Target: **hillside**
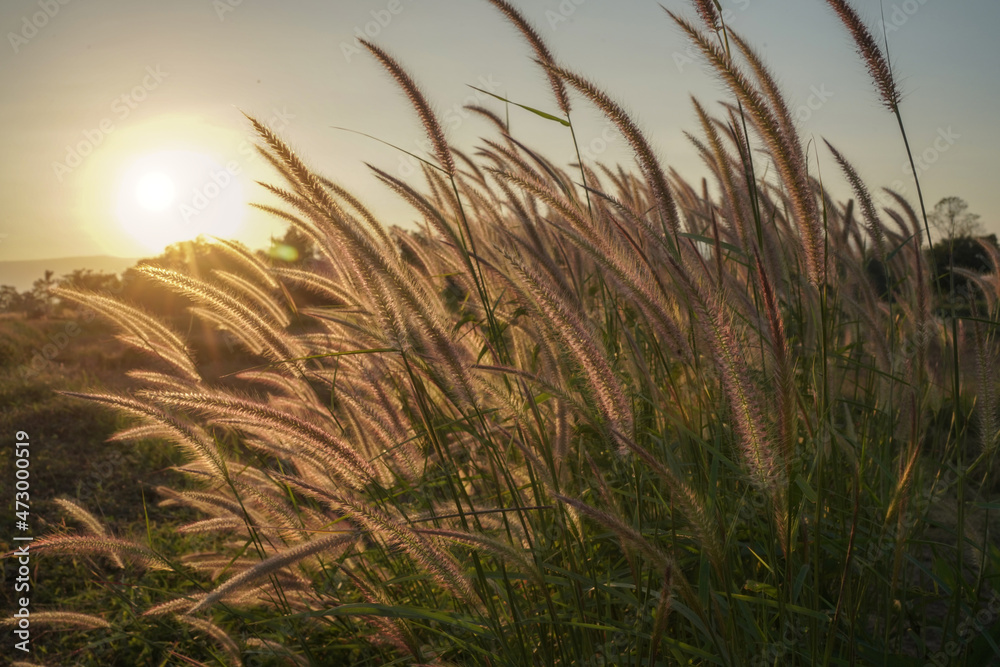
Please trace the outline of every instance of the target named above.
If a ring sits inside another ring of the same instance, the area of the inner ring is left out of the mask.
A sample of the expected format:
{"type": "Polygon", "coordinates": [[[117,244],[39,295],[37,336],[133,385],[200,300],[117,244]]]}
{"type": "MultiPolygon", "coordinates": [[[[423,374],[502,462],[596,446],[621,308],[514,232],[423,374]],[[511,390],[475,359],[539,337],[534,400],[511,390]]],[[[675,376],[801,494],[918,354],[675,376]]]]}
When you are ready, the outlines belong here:
{"type": "Polygon", "coordinates": [[[34,281],[42,276],[46,270],[52,270],[56,277],[68,274],[77,269],[89,269],[95,272],[119,273],[134,265],[138,259],[102,255],[100,256],[68,257],[47,259],[8,261],[0,261],[0,285],[12,285],[21,291],[30,289],[34,281]]]}

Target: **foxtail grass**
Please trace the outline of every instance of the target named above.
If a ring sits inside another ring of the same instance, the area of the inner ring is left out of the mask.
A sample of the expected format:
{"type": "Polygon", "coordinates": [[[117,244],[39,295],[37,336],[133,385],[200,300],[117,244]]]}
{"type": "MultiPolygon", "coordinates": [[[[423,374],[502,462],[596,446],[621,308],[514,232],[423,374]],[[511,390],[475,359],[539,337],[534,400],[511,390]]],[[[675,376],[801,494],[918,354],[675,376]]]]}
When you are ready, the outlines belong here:
{"type": "MultiPolygon", "coordinates": [[[[317,246],[317,260],[302,267],[278,266],[230,241],[219,241],[237,268],[201,278],[150,267],[144,273],[195,302],[194,316],[231,333],[260,363],[219,383],[204,379],[184,338],[136,307],[97,294],[61,293],[113,319],[151,362],[130,377],[140,386],[130,395],[74,394],[128,414],[135,420],[117,439],[163,436],[187,453],[188,489],[160,488],[163,503],[198,512],[182,531],[216,538],[204,552],[169,554],[158,545],[115,536],[78,503],[62,503],[87,534],[50,536],[36,544],[42,552],[110,556],[112,564],[167,568],[183,574],[184,590],[164,591],[141,622],[173,622],[205,640],[205,654],[226,665],[264,654],[283,664],[587,665],[914,664],[954,645],[963,665],[1000,658],[991,630],[969,639],[957,621],[985,610],[1000,565],[988,517],[998,426],[994,344],[1000,284],[996,274],[975,277],[988,305],[973,321],[941,320],[924,249],[925,227],[910,203],[894,192],[882,211],[844,153],[832,149],[855,198],[839,204],[808,170],[805,150],[774,75],[745,40],[724,24],[717,2],[693,2],[699,22],[669,13],[735,98],[714,109],[694,101],[701,135],[689,135],[710,173],[704,183],[691,184],[664,163],[635,118],[600,85],[560,64],[526,19],[506,0],[489,0],[527,41],[567,122],[575,94],[607,116],[633,149],[635,169],[582,162],[562,168],[522,142],[496,111],[475,108],[490,134],[472,154],[451,147],[416,79],[379,45],[364,44],[405,93],[432,143],[420,187],[373,168],[374,177],[414,208],[420,228],[387,227],[352,193],[314,173],[280,138],[254,119],[261,150],[285,183],[267,188],[283,205],[259,207],[298,229],[317,246]],[[967,525],[963,503],[976,495],[987,516],[967,525]],[[292,285],[310,291],[307,305],[290,299],[292,285]],[[974,358],[978,373],[958,375],[960,360],[974,358]],[[966,451],[974,440],[980,457],[970,463],[966,451]]],[[[858,45],[883,102],[897,115],[901,97],[888,60],[849,3],[828,0],[858,45]]]]}

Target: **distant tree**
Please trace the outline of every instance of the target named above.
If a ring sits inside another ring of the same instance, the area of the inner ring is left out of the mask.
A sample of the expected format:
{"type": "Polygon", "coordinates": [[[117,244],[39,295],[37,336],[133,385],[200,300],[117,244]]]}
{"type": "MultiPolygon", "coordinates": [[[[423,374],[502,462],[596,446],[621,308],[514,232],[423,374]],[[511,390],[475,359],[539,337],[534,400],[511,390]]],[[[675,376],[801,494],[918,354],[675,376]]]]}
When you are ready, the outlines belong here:
{"type": "MultiPolygon", "coordinates": [[[[997,247],[998,242],[996,233],[976,238],[965,236],[943,239],[934,244],[931,250],[933,264],[936,268],[937,286],[946,299],[950,295],[958,298],[958,304],[970,298],[978,298],[979,294],[967,278],[957,271],[952,276],[951,267],[982,273],[992,272],[994,268],[981,243],[987,243],[997,247]]],[[[961,314],[969,314],[964,305],[960,307],[961,314]]]]}
{"type": "Polygon", "coordinates": [[[69,287],[100,292],[121,290],[121,279],[114,273],[94,272],[89,269],[76,269],[72,273],[62,276],[58,281],[58,287],[69,287]]]}
{"type": "Polygon", "coordinates": [[[38,318],[44,316],[47,312],[45,303],[34,290],[21,292],[17,297],[12,312],[20,312],[29,318],[38,318]]]}
{"type": "Polygon", "coordinates": [[[187,317],[187,307],[197,304],[186,296],[179,295],[176,291],[157,281],[149,278],[136,269],[140,266],[147,265],[173,270],[196,278],[211,279],[214,271],[224,271],[237,274],[246,274],[240,262],[218,244],[200,236],[193,240],[180,242],[169,246],[158,257],[141,260],[136,266],[126,270],[123,276],[124,287],[122,295],[126,300],[139,305],[151,313],[168,317],[187,317]]]}
{"type": "Polygon", "coordinates": [[[54,277],[54,271],[50,270],[45,270],[44,277],[34,281],[31,294],[34,298],[40,308],[41,312],[36,314],[48,316],[50,314],[53,296],[51,290],[56,284],[54,277]]]}
{"type": "Polygon", "coordinates": [[[19,309],[20,299],[20,294],[14,286],[8,285],[2,285],[0,288],[0,312],[15,312],[19,309]]]}
{"type": "MultiPolygon", "coordinates": [[[[20,292],[12,285],[1,285],[0,290],[0,312],[17,313],[22,313],[28,317],[40,317],[45,313],[44,304],[36,294],[35,290],[20,292]]],[[[35,282],[41,283],[41,280],[35,282]]]]}
{"type": "Polygon", "coordinates": [[[159,282],[148,278],[135,268],[139,266],[149,265],[172,270],[198,278],[209,278],[213,269],[233,270],[232,262],[219,247],[200,236],[194,240],[184,241],[168,246],[161,255],[154,258],[140,260],[136,266],[126,270],[123,275],[124,288],[123,296],[126,300],[139,305],[150,312],[167,317],[183,316],[188,306],[195,304],[159,282]]]}
{"type": "Polygon", "coordinates": [[[139,264],[149,264],[178,271],[195,276],[207,276],[207,272],[214,268],[226,268],[230,263],[227,259],[225,254],[217,244],[212,243],[203,236],[199,236],[195,239],[176,243],[168,246],[161,255],[151,259],[141,260],[139,264]]]}
{"type": "Polygon", "coordinates": [[[969,270],[981,273],[992,270],[992,266],[979,242],[979,238],[996,246],[997,240],[996,235],[979,237],[982,233],[980,216],[968,211],[968,203],[960,197],[950,196],[940,200],[928,216],[928,221],[939,235],[931,250],[931,259],[939,290],[946,301],[966,314],[967,305],[961,305],[974,294],[968,280],[958,272],[952,273],[952,268],[969,270]]]}
{"type": "Polygon", "coordinates": [[[934,210],[928,215],[928,220],[944,239],[969,238],[981,234],[982,228],[979,214],[968,213],[968,203],[960,197],[950,196],[942,199],[935,205],[934,210]]]}
{"type": "Polygon", "coordinates": [[[290,226],[283,237],[279,239],[271,237],[271,246],[265,254],[272,261],[278,264],[298,265],[310,262],[316,255],[316,249],[313,241],[296,227],[290,226]]]}

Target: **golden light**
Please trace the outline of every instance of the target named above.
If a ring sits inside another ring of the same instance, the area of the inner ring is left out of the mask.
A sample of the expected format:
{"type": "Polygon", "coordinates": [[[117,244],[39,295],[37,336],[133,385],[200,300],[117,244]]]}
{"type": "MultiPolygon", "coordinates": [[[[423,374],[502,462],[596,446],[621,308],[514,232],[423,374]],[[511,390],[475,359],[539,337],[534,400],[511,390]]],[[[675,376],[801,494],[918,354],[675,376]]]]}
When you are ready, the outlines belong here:
{"type": "Polygon", "coordinates": [[[142,208],[152,212],[158,212],[163,210],[175,199],[175,186],[171,178],[162,172],[149,172],[141,177],[136,187],[135,196],[137,201],[142,208]]]}
{"type": "Polygon", "coordinates": [[[239,228],[245,214],[246,206],[240,170],[233,162],[224,167],[207,154],[188,150],[173,150],[149,153],[133,160],[119,175],[115,213],[121,227],[134,239],[149,249],[158,252],[168,245],[202,235],[208,235],[231,238],[239,228]]]}
{"type": "Polygon", "coordinates": [[[148,256],[162,252],[165,246],[203,234],[237,239],[253,247],[266,247],[270,238],[284,233],[285,226],[247,206],[249,193],[260,196],[254,181],[273,180],[274,173],[254,149],[255,135],[241,124],[242,115],[225,113],[215,117],[167,114],[117,127],[72,175],[73,213],[72,225],[87,230],[106,254],[128,257],[148,256]]]}

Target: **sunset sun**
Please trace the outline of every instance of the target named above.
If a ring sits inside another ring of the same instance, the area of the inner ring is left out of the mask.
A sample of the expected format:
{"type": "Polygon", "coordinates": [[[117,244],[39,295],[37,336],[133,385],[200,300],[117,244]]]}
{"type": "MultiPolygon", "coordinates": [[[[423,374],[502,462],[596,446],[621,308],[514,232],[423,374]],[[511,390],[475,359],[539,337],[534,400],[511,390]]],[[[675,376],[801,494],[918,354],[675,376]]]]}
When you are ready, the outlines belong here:
{"type": "Polygon", "coordinates": [[[124,232],[151,250],[159,251],[170,244],[204,235],[231,237],[240,227],[246,208],[240,170],[234,162],[224,166],[208,155],[200,152],[175,150],[150,153],[134,159],[122,171],[118,179],[115,214],[124,232]]]}
{"type": "Polygon", "coordinates": [[[135,197],[140,206],[147,211],[156,212],[162,211],[175,200],[176,190],[173,180],[163,172],[148,172],[140,178],[135,190],[135,197]]]}

